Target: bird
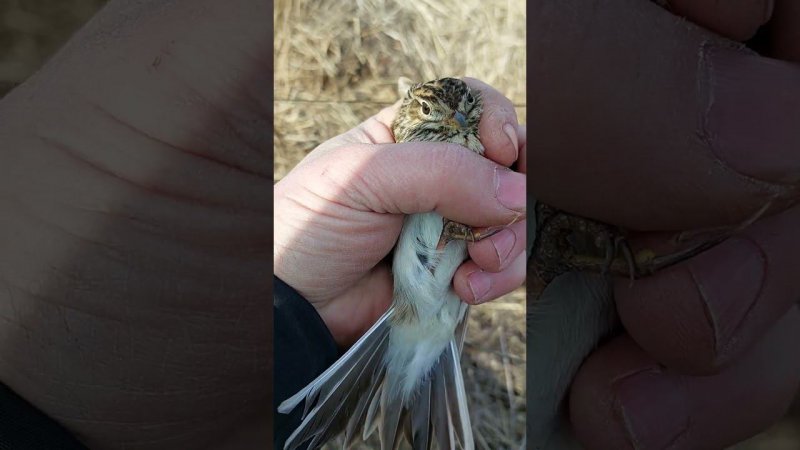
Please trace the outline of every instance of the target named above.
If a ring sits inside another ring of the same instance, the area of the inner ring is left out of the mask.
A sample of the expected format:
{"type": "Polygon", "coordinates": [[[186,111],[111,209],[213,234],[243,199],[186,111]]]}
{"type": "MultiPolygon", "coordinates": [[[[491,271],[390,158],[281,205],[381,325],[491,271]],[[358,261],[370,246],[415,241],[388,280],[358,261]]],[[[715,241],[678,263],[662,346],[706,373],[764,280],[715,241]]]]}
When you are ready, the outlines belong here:
{"type": "MultiPolygon", "coordinates": [[[[467,242],[484,239],[498,230],[481,232],[470,227],[444,218],[435,212],[406,215],[392,258],[393,299],[388,309],[364,335],[328,369],[296,394],[279,405],[278,412],[289,413],[305,401],[302,421],[285,443],[284,450],[295,449],[308,441],[308,449],[317,448],[344,430],[344,448],[367,438],[377,430],[382,450],[394,449],[403,437],[416,449],[430,449],[435,441],[437,448],[471,450],[475,447],[460,360],[466,329],[469,306],[461,301],[451,286],[455,270],[467,259],[467,242]]],[[[391,127],[396,142],[432,141],[458,144],[479,155],[485,154],[478,129],[483,107],[481,93],[458,78],[446,77],[415,84],[401,78],[399,85],[403,95],[398,113],[391,127]]]]}

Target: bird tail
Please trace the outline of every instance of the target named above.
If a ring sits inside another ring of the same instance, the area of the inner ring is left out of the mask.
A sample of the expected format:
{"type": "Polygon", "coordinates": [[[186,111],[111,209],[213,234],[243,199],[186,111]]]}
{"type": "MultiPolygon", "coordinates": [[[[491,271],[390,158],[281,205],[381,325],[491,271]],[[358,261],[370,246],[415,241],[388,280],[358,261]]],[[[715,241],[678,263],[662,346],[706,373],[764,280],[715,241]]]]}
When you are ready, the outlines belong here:
{"type": "Polygon", "coordinates": [[[434,440],[440,450],[457,449],[474,450],[474,443],[460,363],[460,356],[464,338],[467,313],[457,328],[453,338],[413,396],[406,399],[387,384],[385,356],[391,330],[390,321],[395,307],[390,307],[367,332],[332,366],[299,392],[279,405],[278,412],[289,413],[305,400],[302,422],[285,443],[284,450],[293,450],[310,440],[308,449],[318,448],[344,430],[344,449],[350,448],[354,443],[367,439],[377,429],[382,450],[396,449],[402,436],[406,438],[414,450],[431,448],[434,440]]]}

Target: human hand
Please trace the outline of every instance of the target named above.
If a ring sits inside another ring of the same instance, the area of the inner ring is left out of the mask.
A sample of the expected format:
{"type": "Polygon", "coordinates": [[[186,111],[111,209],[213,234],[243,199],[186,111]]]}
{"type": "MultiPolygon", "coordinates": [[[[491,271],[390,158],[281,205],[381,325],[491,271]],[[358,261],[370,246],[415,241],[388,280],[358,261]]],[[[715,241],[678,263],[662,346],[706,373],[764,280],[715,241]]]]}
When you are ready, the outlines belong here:
{"type": "MultiPolygon", "coordinates": [[[[473,226],[501,226],[525,216],[525,127],[519,125],[511,102],[494,89],[478,80],[465,79],[469,85],[483,93],[484,109],[479,134],[486,150],[486,159],[453,144],[419,142],[395,144],[390,130],[398,105],[383,110],[357,127],[320,145],[274,187],[275,229],[274,269],[277,276],[297,290],[315,307],[340,346],[349,347],[386,310],[392,299],[391,271],[384,260],[394,246],[401,228],[404,215],[435,210],[444,217],[473,226]],[[519,173],[504,168],[514,163],[521,168],[519,173]]],[[[460,266],[454,277],[454,290],[464,301],[475,304],[494,299],[520,286],[525,278],[525,220],[520,220],[490,238],[468,245],[470,259],[460,266]]]]}
{"type": "Polygon", "coordinates": [[[266,3],[256,0],[179,0],[170,2],[113,0],[39,72],[0,101],[0,373],[1,380],[42,411],[65,426],[92,449],[258,448],[270,441],[268,420],[271,414],[269,248],[272,222],[270,140],[271,116],[272,32],[263,22],[271,13],[266,3]]]}
{"type": "MultiPolygon", "coordinates": [[[[794,344],[800,336],[800,314],[797,309],[800,208],[795,207],[800,170],[800,136],[795,123],[800,114],[800,69],[796,64],[758,56],[645,0],[614,0],[602,3],[575,1],[536,3],[530,52],[538,57],[530,72],[533,96],[531,111],[537,150],[529,155],[532,187],[538,199],[566,211],[642,231],[667,231],[736,225],[772,200],[771,214],[735,237],[696,258],[634,283],[622,279],[615,287],[617,308],[627,334],[611,340],[590,356],[576,378],[570,393],[570,414],[577,437],[589,448],[720,448],[759,432],[783,415],[800,384],[800,359],[794,344]]],[[[798,39],[788,39],[800,23],[797,3],[777,1],[773,11],[768,2],[671,1],[667,3],[694,21],[736,40],[748,39],[762,23],[771,22],[766,54],[798,62],[798,39]]]]}

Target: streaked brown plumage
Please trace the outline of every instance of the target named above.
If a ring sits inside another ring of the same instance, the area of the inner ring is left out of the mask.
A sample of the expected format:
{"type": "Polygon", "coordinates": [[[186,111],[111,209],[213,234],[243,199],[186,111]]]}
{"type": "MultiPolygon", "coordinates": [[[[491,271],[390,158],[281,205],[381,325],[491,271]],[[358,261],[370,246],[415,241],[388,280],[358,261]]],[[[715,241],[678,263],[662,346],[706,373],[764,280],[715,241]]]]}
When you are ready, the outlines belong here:
{"type": "Polygon", "coordinates": [[[478,128],[483,108],[482,99],[479,91],[470,89],[468,85],[459,79],[451,78],[444,78],[414,85],[407,91],[392,127],[396,142],[419,141],[434,141],[460,144],[479,154],[483,155],[484,149],[480,142],[478,128]],[[459,124],[455,114],[459,111],[464,114],[463,122],[459,124]]]}

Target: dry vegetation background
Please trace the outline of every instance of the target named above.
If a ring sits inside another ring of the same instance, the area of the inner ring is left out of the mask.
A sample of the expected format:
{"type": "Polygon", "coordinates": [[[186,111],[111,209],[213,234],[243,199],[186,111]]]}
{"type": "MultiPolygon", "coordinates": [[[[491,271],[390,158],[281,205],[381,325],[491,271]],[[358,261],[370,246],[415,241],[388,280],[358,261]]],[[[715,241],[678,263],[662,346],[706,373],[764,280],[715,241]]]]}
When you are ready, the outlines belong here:
{"type": "MultiPolygon", "coordinates": [[[[396,99],[395,82],[399,75],[422,81],[445,75],[477,77],[496,87],[514,102],[521,123],[525,123],[525,3],[521,0],[483,2],[479,0],[401,1],[282,0],[275,3],[275,178],[279,179],[318,143],[351,127],[396,99]]],[[[525,394],[524,295],[521,290],[503,299],[473,310],[463,363],[468,383],[474,424],[480,448],[495,449],[524,448],[525,394]]],[[[106,0],[0,0],[0,97],[29,76],[81,26],[106,0]]],[[[761,435],[734,447],[730,450],[794,450],[800,447],[800,407],[795,407],[793,416],[761,435]]]]}
{"type": "MultiPolygon", "coordinates": [[[[486,2],[479,0],[436,0],[400,1],[364,0],[344,2],[337,0],[277,0],[274,12],[275,36],[275,179],[280,179],[318,144],[353,127],[397,99],[397,78],[404,76],[416,81],[425,81],[444,76],[471,76],[489,83],[513,101],[521,124],[525,121],[526,56],[525,49],[525,0],[486,2]]],[[[524,290],[520,290],[487,305],[472,308],[462,363],[464,371],[477,447],[483,449],[524,449],[526,405],[525,398],[525,311],[524,290]]],[[[380,448],[373,439],[363,448],[380,448]]]]}
{"type": "Polygon", "coordinates": [[[278,180],[317,144],[350,128],[397,100],[397,78],[403,75],[415,81],[425,81],[444,76],[472,76],[489,83],[505,94],[516,106],[521,124],[525,122],[525,0],[485,2],[480,0],[411,0],[403,1],[363,0],[343,2],[335,0],[277,0],[274,12],[275,36],[275,175],[278,180]]]}

